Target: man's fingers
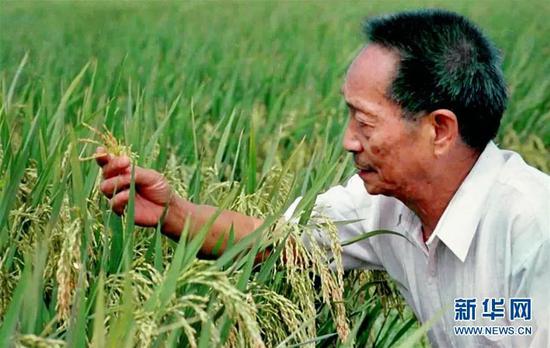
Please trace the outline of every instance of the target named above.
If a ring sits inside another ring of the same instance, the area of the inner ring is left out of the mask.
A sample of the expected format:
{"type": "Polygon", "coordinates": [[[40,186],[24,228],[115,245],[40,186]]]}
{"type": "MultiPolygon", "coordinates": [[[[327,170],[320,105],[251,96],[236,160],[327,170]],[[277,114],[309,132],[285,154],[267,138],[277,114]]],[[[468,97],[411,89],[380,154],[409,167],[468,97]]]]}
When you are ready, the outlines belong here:
{"type": "Polygon", "coordinates": [[[100,146],[101,147],[97,147],[95,152],[97,165],[98,164],[100,167],[104,167],[112,158],[112,156],[108,154],[105,148],[100,146]]]}
{"type": "MultiPolygon", "coordinates": [[[[144,185],[146,186],[157,185],[163,182],[164,180],[161,174],[155,170],[137,167],[135,169],[135,177],[136,185],[144,185]]],[[[127,173],[131,174],[131,168],[127,173]]]]}
{"type": "MultiPolygon", "coordinates": [[[[131,181],[131,167],[128,167],[128,170],[121,174],[113,176],[102,181],[99,188],[103,194],[110,198],[118,192],[124,191],[130,187],[131,181]]],[[[135,167],[134,179],[136,187],[139,191],[139,187],[159,187],[155,185],[162,185],[164,182],[162,176],[157,172],[153,170],[137,167],[135,167]]]]}
{"type": "Polygon", "coordinates": [[[118,193],[110,200],[110,204],[112,209],[116,214],[121,215],[124,213],[125,208],[128,203],[130,194],[130,190],[129,189],[118,193]]]}
{"type": "Polygon", "coordinates": [[[123,174],[125,175],[120,175],[112,177],[103,181],[100,185],[100,189],[103,194],[109,198],[111,198],[116,192],[120,192],[125,190],[129,188],[131,181],[131,174],[123,174]]]}
{"type": "MultiPolygon", "coordinates": [[[[112,194],[115,190],[119,191],[130,186],[131,178],[131,167],[126,167],[128,168],[124,172],[106,179],[100,184],[100,189],[105,195],[112,194]]],[[[139,167],[135,167],[134,178],[136,186],[150,186],[162,183],[164,179],[162,178],[161,174],[153,170],[139,167]]]]}
{"type": "Polygon", "coordinates": [[[103,168],[103,177],[106,179],[122,173],[129,172],[130,163],[130,159],[126,156],[121,156],[119,157],[115,157],[110,160],[103,168]]]}

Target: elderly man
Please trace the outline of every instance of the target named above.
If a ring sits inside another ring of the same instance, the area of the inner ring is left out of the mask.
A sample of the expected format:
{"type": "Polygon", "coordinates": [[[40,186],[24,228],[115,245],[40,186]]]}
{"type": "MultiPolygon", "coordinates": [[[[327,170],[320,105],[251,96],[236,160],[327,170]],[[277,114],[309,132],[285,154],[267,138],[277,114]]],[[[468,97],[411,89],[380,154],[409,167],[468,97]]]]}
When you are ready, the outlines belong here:
{"type": "MultiPolygon", "coordinates": [[[[332,188],[317,198],[315,210],[337,220],[357,221],[338,228],[343,241],[370,230],[385,229],[402,233],[407,238],[391,235],[379,235],[345,247],[343,253],[344,267],[349,268],[385,269],[395,281],[401,293],[421,321],[435,320],[429,334],[431,344],[442,347],[511,346],[548,347],[550,303],[545,285],[550,284],[550,178],[526,164],[518,154],[500,149],[490,140],[496,135],[507,99],[499,58],[493,45],[470,21],[456,14],[443,11],[417,11],[370,19],[364,28],[369,40],[350,66],[342,90],[350,115],[343,142],[346,150],[352,152],[358,172],[345,185],[332,188]]],[[[177,239],[186,221],[190,220],[191,232],[197,231],[217,209],[213,207],[193,204],[171,194],[170,186],[160,174],[149,169],[135,168],[136,187],[135,220],[141,226],[155,226],[168,206],[162,229],[165,234],[177,239]]],[[[98,159],[105,179],[101,184],[101,191],[110,198],[114,212],[122,213],[129,199],[130,163],[128,158],[105,155],[98,159]]],[[[248,234],[262,224],[262,220],[225,210],[213,224],[202,250],[208,254],[233,225],[237,240],[248,234]]],[[[297,204],[297,200],[284,215],[289,219],[297,204]]],[[[317,238],[323,242],[321,231],[317,238]]]]}

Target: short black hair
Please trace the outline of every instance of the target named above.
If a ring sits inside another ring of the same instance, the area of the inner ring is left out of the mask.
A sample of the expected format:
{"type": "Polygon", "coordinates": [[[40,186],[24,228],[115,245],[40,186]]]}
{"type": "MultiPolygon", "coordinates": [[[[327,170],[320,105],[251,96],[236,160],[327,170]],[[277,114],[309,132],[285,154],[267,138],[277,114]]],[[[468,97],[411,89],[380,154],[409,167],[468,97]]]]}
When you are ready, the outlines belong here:
{"type": "Polygon", "coordinates": [[[414,118],[421,113],[443,108],[453,111],[457,116],[461,138],[466,144],[475,149],[482,150],[490,140],[496,136],[506,106],[507,98],[506,86],[501,68],[501,59],[498,51],[489,39],[485,37],[479,28],[465,17],[449,11],[431,9],[398,13],[367,19],[364,25],[364,31],[370,42],[397,51],[400,57],[400,62],[396,77],[392,83],[387,95],[404,109],[404,118],[414,118]]]}

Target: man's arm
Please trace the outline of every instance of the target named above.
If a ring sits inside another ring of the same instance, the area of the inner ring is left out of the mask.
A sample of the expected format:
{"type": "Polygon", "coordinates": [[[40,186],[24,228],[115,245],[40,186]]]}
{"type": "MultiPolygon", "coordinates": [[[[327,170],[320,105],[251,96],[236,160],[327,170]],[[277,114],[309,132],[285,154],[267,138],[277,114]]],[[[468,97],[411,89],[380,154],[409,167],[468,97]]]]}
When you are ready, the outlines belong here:
{"type": "MultiPolygon", "coordinates": [[[[159,173],[153,170],[134,166],[134,178],[136,190],[134,218],[137,225],[145,227],[156,227],[161,220],[166,206],[168,207],[162,226],[162,232],[173,239],[178,240],[188,220],[189,222],[189,232],[192,237],[216,214],[217,208],[206,205],[197,205],[185,200],[174,193],[166,179],[159,173]]],[[[131,163],[129,158],[125,156],[116,157],[106,153],[101,147],[96,150],[97,162],[101,168],[103,177],[100,188],[104,195],[110,199],[110,204],[114,212],[118,214],[123,214],[130,198],[131,168],[131,163]]],[[[216,219],[206,235],[201,251],[204,255],[212,255],[213,249],[221,238],[223,242],[218,252],[222,254],[226,247],[231,227],[233,227],[235,241],[238,241],[258,228],[263,222],[262,220],[225,209],[216,219]]]]}
{"type": "Polygon", "coordinates": [[[518,266],[512,278],[511,298],[529,299],[532,303],[532,320],[525,322],[519,321],[521,325],[534,326],[534,331],[532,336],[514,336],[513,339],[517,346],[534,347],[548,347],[550,344],[550,301],[548,295],[548,289],[550,281],[550,272],[547,270],[550,263],[550,240],[541,241],[540,246],[533,248],[533,252],[518,266]]]}
{"type": "MultiPolygon", "coordinates": [[[[178,239],[188,219],[189,221],[189,228],[192,236],[196,234],[201,228],[205,224],[216,214],[218,208],[207,205],[197,205],[185,200],[178,196],[174,196],[169,205],[166,217],[162,226],[162,232],[171,238],[178,239]]],[[[211,226],[202,245],[201,252],[207,255],[213,255],[213,250],[221,238],[222,240],[221,248],[216,252],[221,253],[225,250],[229,236],[229,230],[233,227],[235,241],[238,241],[254,231],[263,224],[263,220],[259,219],[236,212],[228,210],[223,210],[211,226]]]]}

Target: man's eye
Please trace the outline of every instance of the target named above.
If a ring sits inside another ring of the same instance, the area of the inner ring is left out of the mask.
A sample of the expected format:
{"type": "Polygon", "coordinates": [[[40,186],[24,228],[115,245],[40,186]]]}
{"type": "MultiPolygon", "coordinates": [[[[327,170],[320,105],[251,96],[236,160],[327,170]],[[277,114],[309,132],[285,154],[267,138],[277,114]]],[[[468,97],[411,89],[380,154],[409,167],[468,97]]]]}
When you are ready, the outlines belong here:
{"type": "Polygon", "coordinates": [[[373,122],[365,119],[361,117],[356,116],[356,119],[359,124],[363,127],[373,127],[373,122]]]}

